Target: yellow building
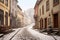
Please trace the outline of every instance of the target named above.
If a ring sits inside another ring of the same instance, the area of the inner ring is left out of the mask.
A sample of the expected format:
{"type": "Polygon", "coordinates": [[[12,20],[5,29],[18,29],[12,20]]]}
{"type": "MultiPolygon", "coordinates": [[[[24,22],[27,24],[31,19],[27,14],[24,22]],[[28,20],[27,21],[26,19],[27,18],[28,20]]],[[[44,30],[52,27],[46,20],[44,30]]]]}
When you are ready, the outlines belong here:
{"type": "Polygon", "coordinates": [[[16,13],[17,17],[17,27],[23,27],[24,25],[23,26],[24,22],[24,16],[22,10],[18,4],[17,6],[17,15],[16,13]]]}
{"type": "Polygon", "coordinates": [[[0,26],[3,26],[5,28],[6,27],[10,27],[10,16],[9,11],[10,7],[9,3],[10,5],[10,0],[0,0],[0,26]]]}
{"type": "Polygon", "coordinates": [[[50,26],[52,26],[54,28],[60,28],[60,17],[59,19],[60,15],[60,0],[41,0],[39,4],[38,13],[38,28],[41,29],[46,29],[50,26]]]}

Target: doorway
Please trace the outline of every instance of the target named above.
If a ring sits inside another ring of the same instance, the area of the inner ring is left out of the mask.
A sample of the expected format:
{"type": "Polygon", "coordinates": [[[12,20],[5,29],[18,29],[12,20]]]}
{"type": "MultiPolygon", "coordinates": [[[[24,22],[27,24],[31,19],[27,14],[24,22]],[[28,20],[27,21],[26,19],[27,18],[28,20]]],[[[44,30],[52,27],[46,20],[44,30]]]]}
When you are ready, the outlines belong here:
{"type": "Polygon", "coordinates": [[[40,28],[42,31],[43,27],[43,19],[41,19],[40,22],[40,28]]]}
{"type": "Polygon", "coordinates": [[[47,18],[45,18],[45,30],[47,27],[47,18]]]}
{"type": "Polygon", "coordinates": [[[58,13],[57,13],[53,15],[54,27],[54,28],[58,28],[58,13]]]}

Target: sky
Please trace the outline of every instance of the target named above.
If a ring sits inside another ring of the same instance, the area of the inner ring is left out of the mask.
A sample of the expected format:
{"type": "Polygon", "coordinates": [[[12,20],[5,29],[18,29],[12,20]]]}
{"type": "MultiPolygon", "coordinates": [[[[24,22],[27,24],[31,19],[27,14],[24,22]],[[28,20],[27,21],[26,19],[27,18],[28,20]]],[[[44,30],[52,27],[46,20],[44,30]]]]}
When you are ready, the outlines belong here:
{"type": "Polygon", "coordinates": [[[18,5],[23,9],[21,10],[26,10],[30,8],[34,8],[35,4],[37,0],[18,0],[18,5]]]}

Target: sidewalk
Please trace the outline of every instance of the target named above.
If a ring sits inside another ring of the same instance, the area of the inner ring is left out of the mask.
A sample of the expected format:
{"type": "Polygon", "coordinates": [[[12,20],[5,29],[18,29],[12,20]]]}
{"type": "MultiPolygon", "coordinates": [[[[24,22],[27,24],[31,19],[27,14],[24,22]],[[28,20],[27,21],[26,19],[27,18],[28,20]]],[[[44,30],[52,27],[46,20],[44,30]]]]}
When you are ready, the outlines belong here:
{"type": "Polygon", "coordinates": [[[21,28],[17,28],[19,29],[12,29],[15,30],[14,32],[7,34],[0,38],[0,40],[9,40],[14,37],[14,34],[15,36],[17,32],[20,31],[21,28]]]}
{"type": "MultiPolygon", "coordinates": [[[[53,35],[50,35],[46,32],[45,32],[41,33],[41,34],[49,36],[53,38],[55,39],[53,40],[60,40],[60,36],[55,35],[51,34],[53,35]]],[[[40,31],[38,30],[34,30],[36,31],[40,33],[40,31]]]]}
{"type": "Polygon", "coordinates": [[[52,35],[54,36],[43,34],[45,33],[41,33],[32,29],[28,29],[29,32],[33,35],[40,38],[42,40],[53,40],[58,39],[56,40],[60,40],[60,36],[58,36],[52,35]],[[54,38],[55,38],[55,39],[54,39],[54,38]]]}

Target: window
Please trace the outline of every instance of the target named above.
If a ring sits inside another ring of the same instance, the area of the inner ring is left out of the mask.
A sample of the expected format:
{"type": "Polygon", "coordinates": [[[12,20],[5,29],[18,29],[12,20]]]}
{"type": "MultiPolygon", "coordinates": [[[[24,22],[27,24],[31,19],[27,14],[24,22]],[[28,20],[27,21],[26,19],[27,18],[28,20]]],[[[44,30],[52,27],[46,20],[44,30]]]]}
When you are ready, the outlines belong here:
{"type": "Polygon", "coordinates": [[[43,29],[43,19],[41,17],[40,24],[40,29],[43,29]]]}
{"type": "Polygon", "coordinates": [[[44,14],[44,6],[42,6],[42,14],[44,14]]]}
{"type": "Polygon", "coordinates": [[[0,9],[0,25],[3,25],[4,23],[4,15],[3,17],[4,13],[3,10],[0,9]]]}
{"type": "Polygon", "coordinates": [[[43,27],[43,18],[42,20],[42,29],[43,27]]]}
{"type": "Polygon", "coordinates": [[[48,25],[52,24],[51,23],[51,18],[48,18],[48,25]]]}
{"type": "Polygon", "coordinates": [[[40,16],[41,14],[41,8],[40,10],[40,16]]]}
{"type": "Polygon", "coordinates": [[[8,13],[6,11],[5,18],[6,18],[5,21],[6,26],[8,26],[8,13]]]}
{"type": "Polygon", "coordinates": [[[18,11],[15,11],[15,15],[17,18],[17,14],[16,16],[17,12],[18,11]]]}
{"type": "Polygon", "coordinates": [[[9,12],[9,17],[11,15],[9,12]]]}
{"type": "Polygon", "coordinates": [[[46,11],[49,11],[49,0],[47,0],[46,5],[46,11]]]}
{"type": "Polygon", "coordinates": [[[8,0],[5,0],[5,5],[8,6],[8,0]]]}
{"type": "Polygon", "coordinates": [[[13,6],[14,6],[14,0],[11,1],[13,6]]]}
{"type": "Polygon", "coordinates": [[[14,13],[14,9],[12,9],[12,13],[14,13]]]}
{"type": "Polygon", "coordinates": [[[12,27],[12,19],[10,19],[10,24],[12,27]]]}
{"type": "Polygon", "coordinates": [[[0,0],[0,2],[4,3],[4,0],[0,0]]]}
{"type": "Polygon", "coordinates": [[[55,6],[59,4],[59,0],[53,0],[53,6],[55,6]]]}

